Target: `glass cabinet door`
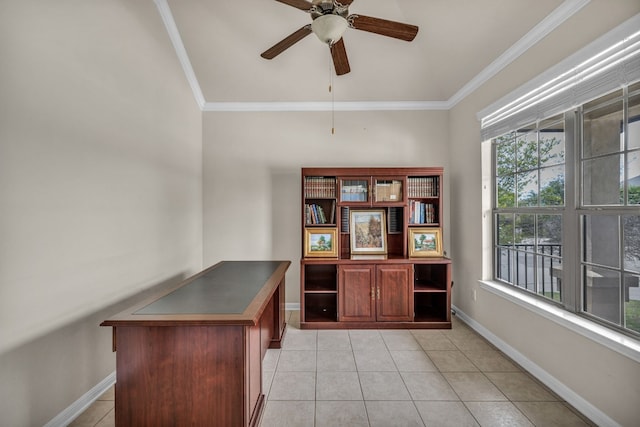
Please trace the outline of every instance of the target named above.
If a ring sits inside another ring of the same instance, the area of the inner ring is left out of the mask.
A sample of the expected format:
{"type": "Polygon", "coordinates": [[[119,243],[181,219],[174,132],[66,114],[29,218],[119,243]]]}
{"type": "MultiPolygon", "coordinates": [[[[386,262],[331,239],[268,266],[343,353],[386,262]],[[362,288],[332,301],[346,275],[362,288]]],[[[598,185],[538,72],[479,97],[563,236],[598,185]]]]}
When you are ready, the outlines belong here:
{"type": "Polygon", "coordinates": [[[370,178],[355,178],[351,177],[340,179],[340,202],[350,204],[357,203],[361,203],[365,204],[369,202],[369,196],[370,178]]]}
{"type": "Polygon", "coordinates": [[[373,199],[374,203],[382,203],[387,204],[400,203],[404,203],[404,180],[400,178],[392,178],[387,177],[383,178],[373,178],[374,186],[374,190],[373,199]]]}

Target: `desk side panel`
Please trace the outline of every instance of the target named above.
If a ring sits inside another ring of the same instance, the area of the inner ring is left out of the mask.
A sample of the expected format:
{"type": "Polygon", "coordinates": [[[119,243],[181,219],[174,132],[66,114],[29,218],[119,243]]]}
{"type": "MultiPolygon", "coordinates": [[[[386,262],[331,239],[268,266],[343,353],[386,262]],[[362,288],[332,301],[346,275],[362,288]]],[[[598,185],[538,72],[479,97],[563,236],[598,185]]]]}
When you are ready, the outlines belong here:
{"type": "Polygon", "coordinates": [[[261,348],[261,326],[257,326],[247,327],[248,335],[248,342],[246,376],[245,380],[248,393],[247,399],[245,403],[247,406],[246,417],[251,421],[250,425],[257,425],[261,416],[264,403],[264,397],[262,393],[262,362],[263,358],[261,348]]]}
{"type": "Polygon", "coordinates": [[[177,326],[173,327],[117,327],[117,336],[116,426],[159,426],[176,424],[218,426],[223,427],[248,425],[244,408],[244,335],[242,326],[177,326]]]}

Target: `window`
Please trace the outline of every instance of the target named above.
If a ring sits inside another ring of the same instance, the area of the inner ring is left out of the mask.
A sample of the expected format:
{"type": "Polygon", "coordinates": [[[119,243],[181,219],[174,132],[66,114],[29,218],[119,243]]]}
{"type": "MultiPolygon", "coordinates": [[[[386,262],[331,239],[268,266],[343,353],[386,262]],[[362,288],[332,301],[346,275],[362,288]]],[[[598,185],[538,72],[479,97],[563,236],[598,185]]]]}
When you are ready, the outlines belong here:
{"type": "Polygon", "coordinates": [[[494,196],[494,278],[567,309],[633,335],[640,336],[640,82],[607,94],[563,114],[539,121],[493,139],[494,196]]]}
{"type": "Polygon", "coordinates": [[[551,300],[562,301],[561,281],[558,274],[561,268],[562,258],[562,213],[560,209],[564,206],[565,192],[565,144],[563,116],[557,116],[494,139],[496,197],[494,210],[496,251],[496,278],[551,300]]]}
{"type": "Polygon", "coordinates": [[[582,132],[580,167],[582,180],[581,202],[579,211],[581,228],[581,276],[582,311],[602,321],[629,331],[640,333],[640,93],[640,83],[609,94],[584,105],[580,111],[582,132]]]}

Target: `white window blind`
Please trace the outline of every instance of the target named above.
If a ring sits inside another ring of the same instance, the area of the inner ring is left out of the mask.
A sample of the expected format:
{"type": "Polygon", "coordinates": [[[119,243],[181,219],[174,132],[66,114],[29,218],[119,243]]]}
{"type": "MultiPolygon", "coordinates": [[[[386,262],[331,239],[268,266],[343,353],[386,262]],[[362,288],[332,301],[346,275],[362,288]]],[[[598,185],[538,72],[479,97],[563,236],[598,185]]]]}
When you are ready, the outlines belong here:
{"type": "Polygon", "coordinates": [[[525,85],[478,113],[478,118],[481,122],[482,142],[534,122],[568,110],[621,87],[640,80],[640,14],[638,14],[525,85]]]}

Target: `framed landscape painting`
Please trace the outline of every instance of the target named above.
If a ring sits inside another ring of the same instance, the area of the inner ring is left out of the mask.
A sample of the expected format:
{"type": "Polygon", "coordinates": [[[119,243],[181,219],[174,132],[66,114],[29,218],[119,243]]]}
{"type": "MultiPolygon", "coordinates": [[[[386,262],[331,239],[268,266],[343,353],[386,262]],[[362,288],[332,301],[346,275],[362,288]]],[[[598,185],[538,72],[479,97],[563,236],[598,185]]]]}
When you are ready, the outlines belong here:
{"type": "Polygon", "coordinates": [[[357,255],[368,254],[372,255],[387,254],[385,210],[352,210],[350,213],[350,234],[351,254],[357,255]]]}
{"type": "Polygon", "coordinates": [[[334,258],[338,256],[337,243],[337,233],[335,228],[305,228],[305,240],[304,257],[330,257],[334,258]]]}
{"type": "Polygon", "coordinates": [[[439,257],[443,256],[441,230],[436,228],[409,228],[409,257],[439,257]]]}

